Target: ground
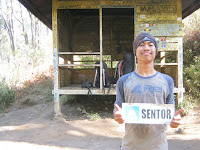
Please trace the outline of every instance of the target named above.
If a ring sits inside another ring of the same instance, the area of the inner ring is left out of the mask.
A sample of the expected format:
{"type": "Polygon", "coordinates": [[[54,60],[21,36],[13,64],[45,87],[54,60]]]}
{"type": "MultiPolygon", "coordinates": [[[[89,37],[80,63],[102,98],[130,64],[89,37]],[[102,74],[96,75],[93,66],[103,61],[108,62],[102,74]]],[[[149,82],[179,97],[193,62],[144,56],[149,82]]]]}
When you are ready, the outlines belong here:
{"type": "MultiPolygon", "coordinates": [[[[102,118],[95,118],[95,120],[88,119],[89,113],[86,113],[87,109],[76,105],[68,105],[62,106],[62,111],[66,119],[55,119],[53,109],[53,102],[45,104],[40,104],[34,105],[30,107],[12,108],[8,112],[4,114],[0,114],[0,147],[9,150],[79,150],[119,150],[120,143],[124,133],[124,125],[118,125],[112,118],[112,111],[109,111],[105,114],[98,112],[102,118]]],[[[168,126],[167,135],[169,146],[169,150],[199,150],[200,144],[200,113],[199,106],[196,106],[195,110],[185,117],[183,117],[183,124],[177,129],[172,129],[168,126]]],[[[98,103],[96,107],[102,107],[98,103]]],[[[106,102],[109,106],[111,103],[106,102]]],[[[107,107],[106,110],[111,109],[107,107]]]]}

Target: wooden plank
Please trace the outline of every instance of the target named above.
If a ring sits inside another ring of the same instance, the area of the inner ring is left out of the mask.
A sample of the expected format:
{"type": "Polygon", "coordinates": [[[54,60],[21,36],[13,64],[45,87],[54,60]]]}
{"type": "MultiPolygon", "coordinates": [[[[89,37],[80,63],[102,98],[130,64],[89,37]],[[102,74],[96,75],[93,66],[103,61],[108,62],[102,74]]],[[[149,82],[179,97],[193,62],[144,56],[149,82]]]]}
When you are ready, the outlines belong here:
{"type": "Polygon", "coordinates": [[[57,8],[60,9],[98,9],[100,8],[100,4],[99,1],[94,1],[96,0],[90,1],[85,0],[87,1],[80,1],[74,0],[72,1],[59,1],[57,4],[57,8]]]}
{"type": "MultiPolygon", "coordinates": [[[[59,90],[59,94],[75,95],[87,95],[88,91],[88,89],[86,88],[81,88],[81,85],[77,85],[73,86],[73,85],[69,87],[61,87],[59,90]]],[[[105,88],[105,91],[100,89],[101,88],[91,88],[91,91],[93,95],[116,95],[116,90],[115,88],[111,88],[109,94],[108,92],[109,88],[105,88]]]]}
{"type": "MultiPolygon", "coordinates": [[[[86,61],[79,60],[81,61],[72,61],[75,62],[97,62],[99,60],[87,60],[89,61],[85,60],[86,61]]],[[[106,62],[106,61],[105,60],[105,62],[106,62]]]]}
{"type": "Polygon", "coordinates": [[[163,49],[159,50],[158,48],[158,52],[171,52],[178,51],[178,49],[176,50],[167,49],[163,49]]]}
{"type": "Polygon", "coordinates": [[[174,93],[179,94],[177,93],[183,92],[184,93],[185,92],[185,88],[174,88],[174,93]]]}
{"type": "Polygon", "coordinates": [[[60,52],[57,54],[62,55],[100,55],[100,52],[60,52]]]}
{"type": "Polygon", "coordinates": [[[178,63],[154,63],[155,66],[178,66],[178,63]]]}
{"type": "Polygon", "coordinates": [[[128,0],[101,0],[100,3],[102,5],[107,6],[111,6],[116,7],[117,5],[117,7],[121,6],[124,7],[122,6],[136,5],[137,1],[138,0],[130,0],[132,1],[128,0]]]}
{"type": "Polygon", "coordinates": [[[59,1],[57,4],[57,8],[60,9],[98,9],[102,6],[118,7],[122,6],[123,7],[127,7],[131,5],[132,7],[132,5],[136,5],[137,1],[135,0],[129,1],[131,0],[117,0],[119,1],[115,0],[87,0],[81,1],[83,0],[74,0],[72,1],[59,1]]]}
{"type": "MultiPolygon", "coordinates": [[[[60,95],[64,94],[71,95],[87,95],[88,91],[88,89],[83,88],[82,90],[81,85],[78,87],[62,87],[59,89],[59,93],[60,95]]],[[[105,94],[104,93],[104,91],[99,89],[100,88],[91,88],[91,91],[93,95],[111,95],[116,95],[116,90],[115,88],[111,88],[110,92],[108,94],[108,88],[105,88],[105,94]]],[[[184,88],[182,89],[178,88],[174,88],[174,94],[176,94],[180,92],[181,91],[183,91],[184,93],[185,89],[184,88]]],[[[54,93],[54,91],[51,92],[54,93]]]]}

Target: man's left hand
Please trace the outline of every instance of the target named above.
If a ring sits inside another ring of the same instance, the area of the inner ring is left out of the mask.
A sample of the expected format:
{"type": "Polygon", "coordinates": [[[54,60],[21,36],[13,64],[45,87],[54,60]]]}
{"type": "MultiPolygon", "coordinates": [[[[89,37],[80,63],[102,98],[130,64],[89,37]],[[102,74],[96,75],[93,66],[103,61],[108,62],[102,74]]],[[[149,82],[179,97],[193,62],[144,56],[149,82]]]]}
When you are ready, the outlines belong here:
{"type": "Polygon", "coordinates": [[[177,128],[181,123],[181,115],[180,115],[184,110],[184,108],[179,109],[181,110],[176,111],[173,119],[171,122],[170,127],[173,128],[177,128]]]}

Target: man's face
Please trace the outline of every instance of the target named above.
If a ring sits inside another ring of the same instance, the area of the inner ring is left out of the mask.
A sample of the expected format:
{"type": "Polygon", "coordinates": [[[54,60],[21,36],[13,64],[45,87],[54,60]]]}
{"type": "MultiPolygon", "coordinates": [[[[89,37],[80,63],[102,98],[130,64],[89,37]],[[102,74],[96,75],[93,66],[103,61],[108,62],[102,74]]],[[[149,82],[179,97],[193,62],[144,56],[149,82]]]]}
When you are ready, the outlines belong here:
{"type": "Polygon", "coordinates": [[[139,45],[136,50],[136,56],[139,62],[140,61],[145,62],[149,62],[154,61],[156,54],[156,50],[155,46],[152,42],[148,41],[145,41],[139,45]]]}

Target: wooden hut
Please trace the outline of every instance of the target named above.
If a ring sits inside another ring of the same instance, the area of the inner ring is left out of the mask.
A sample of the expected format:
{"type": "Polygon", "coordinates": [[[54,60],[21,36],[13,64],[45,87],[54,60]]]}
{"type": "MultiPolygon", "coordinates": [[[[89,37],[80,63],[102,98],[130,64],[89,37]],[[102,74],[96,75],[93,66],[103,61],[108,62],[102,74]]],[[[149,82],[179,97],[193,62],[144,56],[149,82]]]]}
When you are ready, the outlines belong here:
{"type": "Polygon", "coordinates": [[[119,62],[124,59],[124,55],[127,53],[132,53],[132,43],[134,38],[141,32],[147,32],[155,36],[159,47],[158,51],[159,51],[155,61],[155,69],[161,72],[169,75],[174,79],[175,85],[174,93],[176,93],[177,103],[182,102],[184,90],[183,83],[183,36],[182,29],[184,26],[181,20],[199,8],[200,4],[199,0],[192,0],[190,1],[184,0],[102,0],[32,0],[28,1],[24,0],[18,0],[26,7],[45,23],[48,27],[52,27],[53,33],[54,67],[54,91],[53,89],[55,107],[54,107],[56,115],[61,115],[60,104],[60,96],[64,94],[84,95],[88,93],[88,88],[81,88],[81,84],[86,81],[93,83],[97,74],[94,69],[99,68],[100,77],[99,87],[90,88],[92,95],[116,94],[115,87],[115,83],[111,84],[111,88],[105,87],[105,79],[103,63],[104,61],[107,65],[107,72],[110,79],[116,77],[116,69],[119,62]]]}

